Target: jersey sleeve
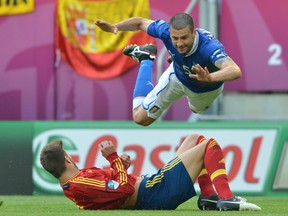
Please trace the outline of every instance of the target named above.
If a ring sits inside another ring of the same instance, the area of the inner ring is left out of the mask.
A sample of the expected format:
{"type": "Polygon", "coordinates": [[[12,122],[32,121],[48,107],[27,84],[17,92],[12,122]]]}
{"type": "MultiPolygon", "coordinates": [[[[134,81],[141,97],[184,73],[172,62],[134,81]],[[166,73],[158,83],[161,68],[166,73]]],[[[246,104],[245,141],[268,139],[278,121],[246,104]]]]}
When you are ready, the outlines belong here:
{"type": "Polygon", "coordinates": [[[215,64],[216,61],[220,59],[228,56],[228,55],[225,51],[224,47],[223,46],[219,46],[217,47],[216,45],[216,49],[214,48],[213,52],[210,56],[209,59],[211,63],[215,64]]]}
{"type": "Polygon", "coordinates": [[[120,185],[124,185],[128,183],[128,178],[127,169],[124,164],[122,160],[115,151],[114,153],[110,154],[107,158],[110,164],[112,169],[113,169],[113,180],[117,181],[120,185]]]}
{"type": "Polygon", "coordinates": [[[169,23],[168,23],[163,20],[157,20],[153,22],[148,26],[147,33],[151,36],[156,38],[165,39],[170,37],[169,28],[169,23]]]}
{"type": "Polygon", "coordinates": [[[200,34],[202,42],[201,44],[200,50],[205,59],[213,64],[215,64],[216,61],[220,59],[228,56],[223,45],[212,33],[208,31],[203,29],[197,28],[197,32],[200,34]]]}
{"type": "Polygon", "coordinates": [[[124,165],[122,159],[115,153],[111,153],[107,158],[111,166],[111,170],[105,170],[97,168],[91,168],[85,169],[72,179],[70,179],[68,183],[62,186],[64,192],[67,197],[76,203],[77,207],[81,209],[115,209],[121,207],[127,198],[135,192],[134,183],[135,185],[135,179],[131,176],[127,174],[127,169],[124,165]]]}

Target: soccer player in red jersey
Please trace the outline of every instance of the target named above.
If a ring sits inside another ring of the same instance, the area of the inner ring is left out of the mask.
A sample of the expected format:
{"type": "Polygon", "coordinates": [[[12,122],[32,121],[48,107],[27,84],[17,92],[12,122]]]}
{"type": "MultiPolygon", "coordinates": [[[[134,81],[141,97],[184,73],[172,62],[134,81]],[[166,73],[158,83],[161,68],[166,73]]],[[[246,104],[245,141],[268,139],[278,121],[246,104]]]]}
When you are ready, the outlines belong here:
{"type": "Polygon", "coordinates": [[[136,209],[155,210],[159,209],[170,210],[175,209],[181,204],[196,195],[194,183],[198,178],[202,198],[198,200],[198,207],[202,210],[232,210],[236,211],[245,210],[262,210],[259,206],[247,202],[243,198],[235,196],[230,189],[226,172],[224,156],[221,148],[215,139],[207,139],[203,136],[198,134],[190,134],[182,143],[179,147],[173,159],[165,165],[156,173],[150,176],[139,177],[132,174],[128,174],[127,171],[130,165],[130,157],[126,154],[119,156],[112,142],[108,140],[101,142],[99,145],[102,155],[109,161],[111,167],[109,171],[95,167],[82,169],[78,168],[70,156],[63,148],[63,144],[61,140],[55,140],[46,145],[41,151],[40,160],[43,167],[58,179],[66,197],[75,202],[79,209],[99,210],[112,209],[136,209]]]}

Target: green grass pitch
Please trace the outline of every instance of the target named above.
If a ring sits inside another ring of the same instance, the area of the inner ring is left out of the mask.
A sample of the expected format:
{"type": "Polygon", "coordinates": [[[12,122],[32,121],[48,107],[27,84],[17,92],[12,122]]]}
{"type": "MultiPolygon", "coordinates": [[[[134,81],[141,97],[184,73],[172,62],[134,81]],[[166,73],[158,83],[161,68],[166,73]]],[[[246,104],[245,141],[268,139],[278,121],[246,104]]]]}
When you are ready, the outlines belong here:
{"type": "MultiPolygon", "coordinates": [[[[116,215],[123,216],[150,216],[154,215],[161,216],[167,216],[171,215],[176,216],[182,216],[187,215],[191,216],[206,215],[220,216],[231,215],[248,215],[248,212],[243,212],[205,211],[200,211],[197,207],[197,197],[193,197],[192,199],[178,207],[176,210],[171,211],[161,210],[155,211],[121,210],[91,211],[79,210],[74,203],[63,196],[0,196],[0,202],[3,202],[0,208],[0,216],[21,215],[38,216],[51,215],[65,215],[70,216],[77,215],[97,215],[112,216],[116,215]]],[[[256,215],[258,216],[288,215],[288,197],[263,197],[245,196],[249,201],[258,205],[262,208],[262,211],[249,212],[249,215],[253,216],[256,215]]]]}

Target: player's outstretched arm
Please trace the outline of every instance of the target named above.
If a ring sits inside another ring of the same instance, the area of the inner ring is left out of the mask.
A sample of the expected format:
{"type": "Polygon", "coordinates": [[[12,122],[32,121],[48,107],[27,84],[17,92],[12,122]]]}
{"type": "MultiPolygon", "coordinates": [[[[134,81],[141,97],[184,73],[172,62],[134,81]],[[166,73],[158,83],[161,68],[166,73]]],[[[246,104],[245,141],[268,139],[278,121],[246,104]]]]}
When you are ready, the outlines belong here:
{"type": "Polygon", "coordinates": [[[118,30],[117,26],[114,24],[112,24],[108,22],[101,20],[96,20],[95,23],[95,25],[99,27],[102,30],[106,32],[110,32],[116,34],[117,34],[118,30]]]}
{"type": "Polygon", "coordinates": [[[117,34],[118,31],[136,31],[140,30],[146,32],[148,27],[153,21],[154,20],[148,20],[144,18],[138,17],[133,17],[128,19],[127,19],[114,24],[101,20],[96,20],[95,23],[98,27],[104,31],[109,32],[116,34],[117,34]]]}
{"type": "Polygon", "coordinates": [[[215,62],[215,66],[221,70],[217,71],[215,72],[217,73],[212,73],[211,75],[211,79],[215,82],[220,81],[226,82],[224,81],[232,81],[238,79],[242,77],[242,72],[239,66],[228,56],[220,59],[219,59],[215,62]]]}
{"type": "Polygon", "coordinates": [[[194,74],[189,74],[189,78],[196,79],[203,82],[222,82],[235,80],[241,77],[242,73],[238,65],[229,57],[225,57],[220,59],[215,62],[215,66],[220,69],[216,72],[210,73],[206,66],[204,69],[199,64],[192,67],[192,72],[193,70],[194,74]]]}

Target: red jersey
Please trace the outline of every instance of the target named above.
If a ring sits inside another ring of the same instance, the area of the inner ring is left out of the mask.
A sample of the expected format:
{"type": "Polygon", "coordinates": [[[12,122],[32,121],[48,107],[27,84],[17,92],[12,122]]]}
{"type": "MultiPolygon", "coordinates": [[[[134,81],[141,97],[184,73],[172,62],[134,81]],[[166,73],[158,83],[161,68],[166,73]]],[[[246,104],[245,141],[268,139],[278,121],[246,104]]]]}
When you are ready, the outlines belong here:
{"type": "Polygon", "coordinates": [[[66,183],[62,184],[62,188],[64,193],[66,197],[75,202],[79,209],[99,210],[110,209],[115,209],[121,207],[127,198],[135,192],[134,186],[136,181],[137,177],[133,175],[127,174],[127,168],[123,163],[122,159],[114,152],[107,157],[111,167],[110,170],[105,170],[95,167],[91,168],[81,169],[77,175],[67,181],[66,183]]]}

